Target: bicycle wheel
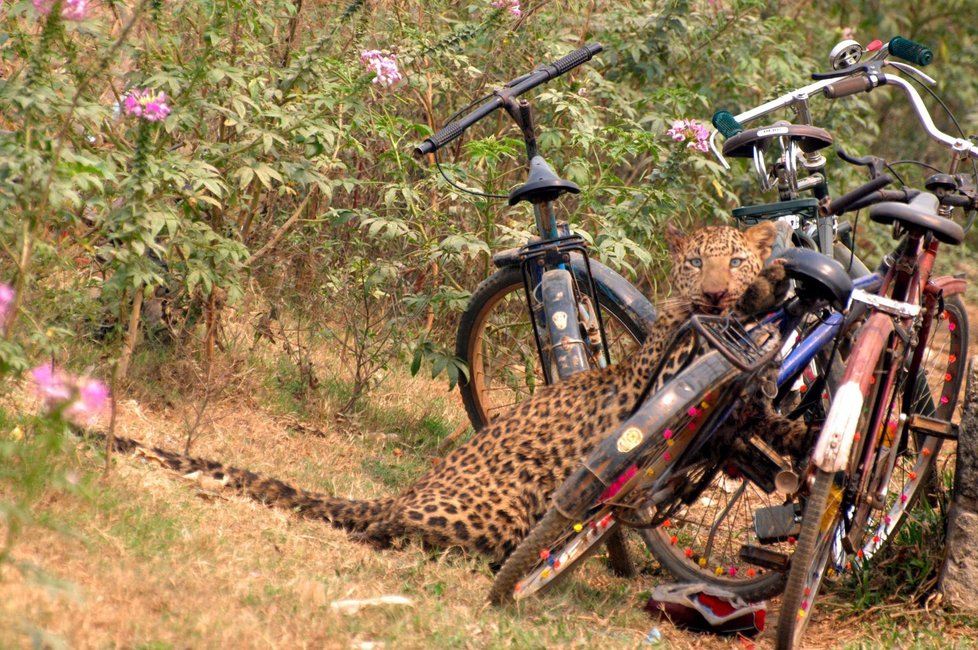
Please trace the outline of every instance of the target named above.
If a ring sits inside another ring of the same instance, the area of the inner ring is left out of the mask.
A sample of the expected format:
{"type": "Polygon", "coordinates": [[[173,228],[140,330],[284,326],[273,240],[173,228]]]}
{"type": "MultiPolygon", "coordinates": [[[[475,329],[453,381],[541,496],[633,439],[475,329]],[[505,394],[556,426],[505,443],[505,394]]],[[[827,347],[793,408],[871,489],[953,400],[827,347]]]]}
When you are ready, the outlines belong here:
{"type": "Polygon", "coordinates": [[[804,509],[800,535],[792,558],[778,624],[776,646],[779,650],[789,650],[798,647],[813,610],[814,600],[822,581],[829,571],[840,571],[846,556],[841,546],[844,507],[843,502],[844,488],[836,479],[835,474],[817,470],[812,488],[804,509]]]}
{"type": "MultiPolygon", "coordinates": [[[[544,382],[523,286],[521,270],[516,267],[507,267],[498,271],[481,283],[474,293],[461,319],[456,339],[456,354],[467,362],[470,372],[469,380],[460,382],[461,397],[474,429],[479,430],[500,411],[504,412],[529,395],[544,382]]],[[[607,296],[599,292],[599,303],[613,361],[622,358],[638,348],[646,333],[607,296]]]]}
{"type": "MultiPolygon", "coordinates": [[[[799,531],[802,506],[798,499],[786,499],[784,491],[794,491],[789,487],[778,493],[774,480],[788,461],[795,472],[802,472],[808,450],[804,446],[791,457],[780,456],[763,441],[748,441],[749,456],[732,456],[726,448],[708,472],[701,477],[702,487],[685,500],[685,505],[660,527],[640,531],[646,546],[663,568],[681,581],[707,583],[733,592],[748,600],[762,600],[783,592],[787,568],[799,531]]],[[[812,432],[816,431],[842,373],[839,362],[826,369],[829,350],[823,350],[783,392],[778,407],[783,414],[812,421],[812,432]]],[[[751,431],[738,431],[733,434],[740,438],[751,431]]]]}
{"type": "MultiPolygon", "coordinates": [[[[903,385],[896,386],[894,394],[887,401],[888,409],[881,421],[884,450],[894,443],[901,443],[896,438],[904,413],[908,418],[918,415],[936,419],[950,421],[954,412],[965,375],[967,359],[968,323],[965,307],[959,294],[945,298],[944,310],[932,320],[917,376],[905,380],[912,383],[908,392],[903,385]]],[[[885,492],[885,501],[880,509],[872,510],[867,523],[868,534],[857,554],[866,561],[883,548],[907,519],[913,506],[927,489],[934,465],[943,441],[941,437],[908,433],[896,461],[885,492]]]]}
{"type": "Polygon", "coordinates": [[[599,508],[590,516],[576,522],[567,518],[556,509],[552,507],[509,557],[494,580],[489,596],[490,603],[497,605],[505,604],[540,594],[561,583],[584,560],[591,556],[618,528],[608,507],[599,508]]]}
{"type": "MultiPolygon", "coordinates": [[[[702,478],[710,482],[700,495],[653,529],[640,529],[639,533],[649,550],[662,567],[680,581],[707,583],[733,592],[747,600],[754,601],[769,598],[781,592],[784,586],[783,565],[793,549],[794,538],[786,535],[771,539],[758,540],[754,516],[766,512],[786,513],[784,497],[775,493],[767,493],[739,473],[735,465],[727,465],[702,478]],[[762,549],[761,553],[745,554],[752,549],[762,549]]],[[[789,519],[794,520],[794,513],[788,513],[789,519]]]]}

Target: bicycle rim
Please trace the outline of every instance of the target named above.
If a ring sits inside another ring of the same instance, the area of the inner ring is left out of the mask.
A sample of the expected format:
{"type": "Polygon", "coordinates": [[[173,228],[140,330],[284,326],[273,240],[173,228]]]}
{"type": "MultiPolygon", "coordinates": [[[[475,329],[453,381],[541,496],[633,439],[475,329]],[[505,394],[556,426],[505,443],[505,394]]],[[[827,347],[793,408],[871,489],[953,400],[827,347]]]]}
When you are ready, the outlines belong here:
{"type": "MultiPolygon", "coordinates": [[[[461,320],[456,341],[456,354],[467,362],[470,372],[468,381],[460,383],[461,396],[471,423],[477,431],[498,414],[507,412],[545,383],[544,377],[535,343],[534,333],[527,306],[520,268],[510,267],[496,272],[479,286],[461,320]]],[[[621,359],[637,350],[644,335],[643,330],[608,298],[599,293],[599,303],[613,361],[621,359]]]]}

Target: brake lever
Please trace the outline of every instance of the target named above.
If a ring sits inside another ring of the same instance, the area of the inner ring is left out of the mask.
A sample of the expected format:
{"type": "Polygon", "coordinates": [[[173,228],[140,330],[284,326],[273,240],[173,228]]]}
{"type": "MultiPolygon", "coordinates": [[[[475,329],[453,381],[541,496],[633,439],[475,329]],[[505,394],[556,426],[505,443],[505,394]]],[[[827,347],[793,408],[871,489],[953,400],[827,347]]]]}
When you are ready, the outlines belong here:
{"type": "Polygon", "coordinates": [[[878,157],[872,155],[868,155],[863,157],[856,157],[849,154],[840,146],[836,150],[837,155],[844,161],[851,164],[861,166],[866,166],[870,171],[871,178],[876,178],[881,174],[886,167],[886,161],[878,157]]]}
{"type": "Polygon", "coordinates": [[[884,74],[881,70],[882,65],[890,62],[882,60],[870,60],[872,61],[862,62],[849,66],[827,72],[816,72],[811,74],[812,80],[823,80],[846,77],[862,72],[871,78],[881,78],[884,74]]]}

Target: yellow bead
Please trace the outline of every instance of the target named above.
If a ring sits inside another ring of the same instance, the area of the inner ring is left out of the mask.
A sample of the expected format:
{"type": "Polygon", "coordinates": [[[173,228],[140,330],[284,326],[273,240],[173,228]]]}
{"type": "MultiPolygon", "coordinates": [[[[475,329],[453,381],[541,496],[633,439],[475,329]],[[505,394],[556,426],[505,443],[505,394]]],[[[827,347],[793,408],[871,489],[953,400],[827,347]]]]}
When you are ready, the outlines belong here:
{"type": "Polygon", "coordinates": [[[573,528],[574,528],[574,531],[580,533],[583,529],[583,525],[580,523],[576,523],[573,528]]]}
{"type": "Polygon", "coordinates": [[[541,573],[541,577],[545,579],[549,577],[550,573],[550,569],[544,569],[541,573]]]}
{"type": "Polygon", "coordinates": [[[698,563],[700,567],[704,567],[707,565],[707,561],[705,557],[701,557],[698,561],[698,563]]]}
{"type": "Polygon", "coordinates": [[[722,568],[723,567],[717,566],[715,569],[715,574],[718,576],[722,576],[724,572],[722,568]]]}

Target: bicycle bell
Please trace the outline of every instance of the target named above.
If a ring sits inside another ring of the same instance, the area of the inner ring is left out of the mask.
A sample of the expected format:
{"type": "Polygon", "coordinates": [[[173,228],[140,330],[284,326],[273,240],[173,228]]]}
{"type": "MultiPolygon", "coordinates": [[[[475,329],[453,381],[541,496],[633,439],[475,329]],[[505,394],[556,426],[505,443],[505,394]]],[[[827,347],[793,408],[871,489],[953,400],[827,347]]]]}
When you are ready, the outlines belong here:
{"type": "Polygon", "coordinates": [[[848,39],[840,42],[834,46],[830,52],[830,62],[833,70],[837,70],[846,67],[854,65],[861,59],[863,52],[862,46],[855,40],[848,39]]]}

